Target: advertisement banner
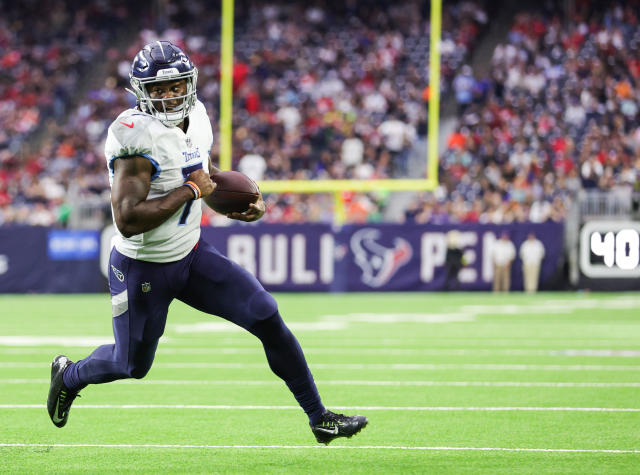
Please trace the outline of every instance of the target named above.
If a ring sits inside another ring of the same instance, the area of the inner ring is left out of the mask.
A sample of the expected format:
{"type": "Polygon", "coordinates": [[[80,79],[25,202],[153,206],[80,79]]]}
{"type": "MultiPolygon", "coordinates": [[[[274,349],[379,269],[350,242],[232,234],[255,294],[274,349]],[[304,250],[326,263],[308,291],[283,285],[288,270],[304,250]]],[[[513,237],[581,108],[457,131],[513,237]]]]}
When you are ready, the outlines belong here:
{"type": "MultiPolygon", "coordinates": [[[[257,277],[269,291],[444,291],[447,283],[446,257],[449,231],[457,231],[456,239],[463,256],[463,265],[456,275],[456,290],[488,290],[492,288],[493,272],[492,254],[497,240],[506,231],[517,252],[529,233],[533,233],[541,241],[545,252],[540,271],[540,288],[557,289],[563,263],[563,226],[557,223],[497,225],[466,224],[457,226],[401,224],[352,225],[335,228],[327,224],[278,225],[257,223],[203,228],[202,237],[257,277]]],[[[97,231],[68,231],[26,226],[22,227],[0,227],[0,292],[49,292],[53,293],[102,292],[107,290],[105,271],[114,228],[97,231]]],[[[517,257],[512,265],[511,290],[523,290],[522,261],[517,257]]]]}
{"type": "MultiPolygon", "coordinates": [[[[492,253],[496,242],[505,231],[518,251],[530,232],[542,242],[545,252],[540,271],[541,289],[556,276],[563,263],[563,225],[559,223],[519,224],[508,225],[411,225],[389,224],[367,225],[347,225],[337,230],[328,225],[251,225],[203,229],[203,237],[232,259],[256,275],[266,288],[273,291],[368,291],[445,290],[447,235],[452,230],[458,231],[458,243],[464,255],[464,265],[458,274],[459,290],[488,290],[492,288],[493,274],[492,253]]],[[[517,257],[512,266],[511,286],[512,290],[523,290],[522,261],[517,257]]]]}
{"type": "Polygon", "coordinates": [[[100,274],[98,263],[100,236],[99,231],[89,230],[53,230],[45,227],[29,226],[2,226],[0,230],[0,293],[80,293],[103,292],[109,289],[106,281],[100,274]]]}

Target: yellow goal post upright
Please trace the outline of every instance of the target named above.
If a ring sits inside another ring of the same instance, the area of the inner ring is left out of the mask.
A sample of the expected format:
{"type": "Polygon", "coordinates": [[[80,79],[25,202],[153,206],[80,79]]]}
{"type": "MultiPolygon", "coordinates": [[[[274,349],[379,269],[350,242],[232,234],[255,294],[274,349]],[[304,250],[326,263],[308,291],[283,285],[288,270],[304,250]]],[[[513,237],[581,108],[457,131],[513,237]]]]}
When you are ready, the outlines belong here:
{"type": "MultiPolygon", "coordinates": [[[[426,160],[427,164],[427,176],[423,179],[321,180],[266,180],[259,183],[261,191],[265,193],[334,193],[334,223],[341,224],[346,220],[342,196],[343,191],[365,192],[376,191],[429,191],[438,187],[438,148],[440,89],[440,54],[442,11],[442,0],[431,0],[430,13],[429,99],[428,104],[428,143],[426,160]]],[[[234,0],[222,0],[221,57],[220,129],[220,154],[219,165],[221,170],[231,170],[232,146],[233,43],[234,11],[234,0]]]]}

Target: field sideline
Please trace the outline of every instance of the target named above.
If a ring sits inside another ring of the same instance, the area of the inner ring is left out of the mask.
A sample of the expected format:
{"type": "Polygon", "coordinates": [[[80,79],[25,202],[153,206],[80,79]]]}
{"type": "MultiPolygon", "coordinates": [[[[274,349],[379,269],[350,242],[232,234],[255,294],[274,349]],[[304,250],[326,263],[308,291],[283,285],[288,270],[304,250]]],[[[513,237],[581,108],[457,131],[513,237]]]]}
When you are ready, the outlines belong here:
{"type": "Polygon", "coordinates": [[[470,293],[382,293],[374,294],[276,294],[283,317],[301,342],[326,406],[341,412],[367,414],[371,423],[359,436],[326,446],[316,445],[304,415],[284,385],[270,371],[258,340],[221,319],[211,317],[174,302],[154,366],[146,378],[88,387],[74,404],[67,427],[58,430],[50,421],[45,408],[51,357],[63,352],[75,360],[83,357],[97,345],[112,342],[110,302],[107,295],[0,295],[0,473],[90,472],[191,473],[640,473],[640,295],[636,293],[543,293],[539,295],[470,293]]]}

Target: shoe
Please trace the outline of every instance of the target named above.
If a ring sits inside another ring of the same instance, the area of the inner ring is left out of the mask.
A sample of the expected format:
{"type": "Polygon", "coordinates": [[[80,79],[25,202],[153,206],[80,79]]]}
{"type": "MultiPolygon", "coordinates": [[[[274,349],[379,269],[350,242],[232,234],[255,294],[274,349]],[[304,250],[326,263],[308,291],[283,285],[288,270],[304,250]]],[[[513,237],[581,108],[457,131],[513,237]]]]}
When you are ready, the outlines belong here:
{"type": "Polygon", "coordinates": [[[63,378],[63,374],[67,367],[73,363],[73,362],[63,355],[56,356],[51,365],[51,380],[47,403],[48,412],[52,421],[56,426],[61,428],[66,424],[69,414],[70,408],[74,400],[78,395],[78,391],[71,391],[64,385],[63,378]]]}
{"type": "Polygon", "coordinates": [[[326,411],[322,416],[321,420],[316,424],[311,426],[312,431],[315,436],[317,441],[326,445],[336,438],[343,437],[351,437],[356,434],[368,424],[368,418],[359,415],[353,416],[346,416],[342,414],[336,414],[330,411],[326,411]]]}

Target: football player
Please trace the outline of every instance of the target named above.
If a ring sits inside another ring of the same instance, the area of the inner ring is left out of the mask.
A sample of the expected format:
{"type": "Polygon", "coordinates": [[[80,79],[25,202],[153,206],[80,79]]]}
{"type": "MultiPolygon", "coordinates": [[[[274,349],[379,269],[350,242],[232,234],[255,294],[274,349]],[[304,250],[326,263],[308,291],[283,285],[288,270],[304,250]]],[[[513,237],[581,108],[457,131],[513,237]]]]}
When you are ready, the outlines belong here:
{"type": "MultiPolygon", "coordinates": [[[[309,418],[311,429],[318,442],[326,444],[337,437],[351,437],[368,423],[367,417],[336,414],[325,409],[299,344],[280,316],[276,302],[252,274],[230,260],[200,238],[202,199],[212,193],[215,187],[209,175],[216,172],[209,159],[213,139],[212,128],[204,106],[196,97],[197,69],[181,49],[167,41],[157,41],[145,46],[134,58],[130,72],[130,83],[137,100],[137,107],[123,111],[109,127],[105,150],[112,195],[112,213],[118,237],[110,254],[109,275],[115,344],[100,346],[84,359],[74,362],[63,355],[55,356],[51,366],[51,380],[47,403],[49,416],[58,428],[66,425],[73,400],[85,386],[127,378],[143,378],[151,368],[158,342],[164,330],[169,304],[176,298],[201,311],[224,318],[247,330],[261,340],[271,370],[284,381],[309,418]]],[[[245,213],[232,213],[227,217],[248,222],[260,219],[266,210],[261,196],[245,213]]]]}

